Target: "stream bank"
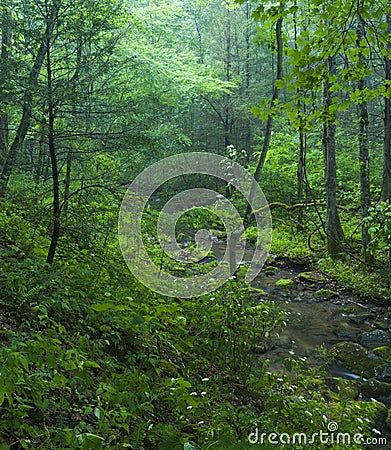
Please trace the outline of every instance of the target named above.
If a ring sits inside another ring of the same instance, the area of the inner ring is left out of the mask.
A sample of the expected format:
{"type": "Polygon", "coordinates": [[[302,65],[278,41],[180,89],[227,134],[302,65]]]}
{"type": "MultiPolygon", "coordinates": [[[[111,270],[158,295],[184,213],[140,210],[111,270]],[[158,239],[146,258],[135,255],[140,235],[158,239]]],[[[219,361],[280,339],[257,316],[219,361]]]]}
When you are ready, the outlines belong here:
{"type": "Polygon", "coordinates": [[[381,429],[382,435],[390,439],[391,419],[391,325],[388,308],[357,298],[350,292],[343,290],[321,273],[311,272],[306,264],[296,264],[284,259],[276,257],[268,263],[252,284],[254,288],[265,291],[264,299],[270,299],[284,308],[288,313],[287,323],[277,339],[273,341],[261,358],[272,372],[285,372],[283,360],[294,355],[304,361],[306,366],[315,367],[326,360],[327,368],[326,383],[332,391],[339,394],[343,391],[351,401],[370,401],[375,400],[382,403],[387,409],[377,427],[381,429]]]}

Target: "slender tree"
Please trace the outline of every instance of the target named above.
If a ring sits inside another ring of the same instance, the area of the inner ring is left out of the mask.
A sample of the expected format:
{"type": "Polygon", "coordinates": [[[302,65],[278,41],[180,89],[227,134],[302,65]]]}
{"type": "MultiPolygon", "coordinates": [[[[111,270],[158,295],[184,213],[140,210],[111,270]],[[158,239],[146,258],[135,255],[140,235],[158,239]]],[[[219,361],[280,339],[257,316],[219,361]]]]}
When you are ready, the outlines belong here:
{"type": "MultiPolygon", "coordinates": [[[[371,205],[370,176],[369,155],[368,129],[369,125],[368,110],[367,102],[364,97],[358,105],[358,111],[359,131],[358,135],[360,170],[360,192],[361,210],[362,218],[365,219],[369,214],[369,209],[371,205]]],[[[362,221],[362,236],[363,254],[365,263],[369,264],[373,264],[373,258],[368,249],[368,245],[370,241],[370,237],[365,220],[362,221]]],[[[365,39],[365,24],[364,20],[360,14],[358,14],[357,23],[357,48],[362,48],[361,45],[362,40],[365,39]]],[[[358,82],[358,88],[360,92],[364,94],[367,84],[366,77],[361,77],[358,82]]],[[[362,50],[359,53],[359,64],[363,67],[368,66],[362,50]]],[[[358,5],[358,10],[364,6],[364,0],[359,0],[358,5]]]]}
{"type": "Polygon", "coordinates": [[[332,259],[336,259],[341,252],[340,241],[343,236],[337,206],[337,185],[336,162],[336,121],[335,114],[331,112],[331,108],[333,101],[333,95],[330,88],[331,87],[330,78],[335,75],[335,56],[330,56],[327,60],[328,75],[323,82],[323,104],[325,115],[325,119],[322,128],[322,144],[324,159],[325,185],[326,189],[326,222],[327,250],[332,259]]]}
{"type": "Polygon", "coordinates": [[[55,141],[55,120],[56,116],[53,91],[53,78],[51,52],[52,40],[50,36],[47,35],[46,48],[47,89],[48,113],[48,146],[51,164],[52,180],[53,210],[53,225],[50,245],[47,257],[47,263],[51,265],[53,264],[55,254],[59,237],[60,237],[60,201],[59,178],[59,174],[55,141]]]}
{"type": "Polygon", "coordinates": [[[9,56],[11,48],[12,32],[12,15],[11,2],[7,1],[2,4],[2,26],[1,30],[2,34],[1,46],[0,63],[1,70],[0,71],[1,76],[0,95],[0,171],[2,170],[8,154],[9,128],[9,121],[7,107],[8,102],[7,85],[9,82],[10,77],[9,70],[9,56]]]}
{"type": "Polygon", "coordinates": [[[4,197],[10,176],[15,165],[18,152],[29,130],[33,107],[33,97],[37,84],[37,80],[43,64],[46,53],[46,48],[47,42],[51,39],[60,7],[62,1],[58,0],[53,0],[49,7],[48,13],[45,18],[45,29],[32,66],[29,73],[27,85],[25,87],[23,97],[23,108],[21,118],[12,143],[3,166],[0,178],[0,197],[4,197]]]}
{"type": "MultiPolygon", "coordinates": [[[[384,98],[384,160],[382,194],[382,200],[391,203],[391,99],[390,95],[385,95],[384,98]]],[[[384,55],[385,81],[385,88],[386,92],[389,92],[391,84],[391,12],[387,16],[387,30],[388,38],[386,41],[384,55]]]]}

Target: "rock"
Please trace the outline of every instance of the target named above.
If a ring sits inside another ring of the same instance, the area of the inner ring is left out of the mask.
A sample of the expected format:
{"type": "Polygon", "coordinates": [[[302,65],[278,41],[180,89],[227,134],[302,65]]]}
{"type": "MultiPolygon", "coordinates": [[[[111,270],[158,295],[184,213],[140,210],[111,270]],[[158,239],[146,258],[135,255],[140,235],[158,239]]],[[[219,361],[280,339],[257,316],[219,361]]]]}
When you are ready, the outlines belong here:
{"type": "Polygon", "coordinates": [[[370,313],[360,312],[362,313],[353,314],[349,314],[349,316],[348,316],[351,321],[357,324],[361,324],[367,321],[373,317],[374,317],[374,315],[370,313]]]}
{"type": "Polygon", "coordinates": [[[361,333],[361,330],[354,328],[351,327],[348,323],[344,322],[343,322],[337,326],[334,331],[334,334],[339,337],[345,339],[353,340],[358,341],[361,333]]]}
{"type": "Polygon", "coordinates": [[[332,315],[331,320],[335,322],[346,322],[348,319],[348,315],[344,313],[336,313],[332,315]]]}
{"type": "Polygon", "coordinates": [[[366,378],[374,378],[382,374],[387,364],[385,361],[378,356],[370,352],[359,344],[351,342],[340,342],[332,347],[330,350],[330,355],[335,361],[339,361],[341,365],[353,373],[366,378]]]}
{"type": "Polygon", "coordinates": [[[375,331],[366,332],[362,333],[361,339],[360,342],[362,344],[371,344],[384,343],[388,343],[390,342],[389,337],[389,333],[383,330],[373,330],[375,331]]]}
{"type": "Polygon", "coordinates": [[[263,269],[263,273],[267,276],[271,276],[276,274],[279,270],[279,268],[274,266],[267,266],[263,269]]]}
{"type": "Polygon", "coordinates": [[[373,427],[378,430],[382,429],[387,417],[388,411],[387,407],[382,403],[378,401],[370,401],[366,402],[360,402],[357,404],[363,412],[362,417],[368,419],[373,427]]]}
{"type": "Polygon", "coordinates": [[[382,346],[374,349],[372,351],[374,354],[386,360],[391,360],[391,347],[389,346],[382,346]]]}
{"type": "MultiPolygon", "coordinates": [[[[349,379],[337,378],[333,377],[332,380],[334,386],[330,386],[333,389],[333,391],[338,393],[338,398],[342,400],[355,400],[359,395],[358,383],[349,379]]],[[[330,385],[330,381],[328,379],[328,384],[330,385]]]]}
{"type": "Polygon", "coordinates": [[[268,295],[267,292],[266,292],[262,289],[251,287],[248,290],[248,292],[260,295],[261,296],[266,296],[268,295]]]}
{"type": "Polygon", "coordinates": [[[266,263],[269,264],[273,263],[278,257],[277,255],[273,254],[269,254],[267,257],[266,263]]]}
{"type": "Polygon", "coordinates": [[[388,330],[389,328],[388,323],[385,321],[381,321],[383,322],[375,322],[374,325],[377,329],[384,330],[388,330]]]}
{"type": "Polygon", "coordinates": [[[386,423],[387,428],[390,430],[391,430],[391,409],[389,409],[388,412],[385,423],[386,423]]]}
{"type": "Polygon", "coordinates": [[[337,292],[327,289],[323,289],[323,288],[318,290],[314,293],[314,297],[317,299],[326,299],[328,300],[337,296],[338,294],[337,292]]]}
{"type": "Polygon", "coordinates": [[[391,384],[379,381],[375,379],[368,380],[363,380],[359,382],[359,389],[362,394],[368,398],[374,398],[381,402],[385,402],[389,403],[391,400],[391,384]]]}
{"type": "Polygon", "coordinates": [[[302,272],[297,275],[297,278],[301,280],[306,282],[313,283],[325,282],[327,280],[319,274],[312,272],[302,272]]]}
{"type": "Polygon", "coordinates": [[[290,288],[294,286],[294,281],[291,279],[283,279],[283,278],[276,281],[275,286],[277,287],[281,287],[290,288]]]}
{"type": "Polygon", "coordinates": [[[381,374],[377,377],[378,380],[383,381],[387,383],[391,383],[391,364],[389,361],[388,363],[381,374]]]}

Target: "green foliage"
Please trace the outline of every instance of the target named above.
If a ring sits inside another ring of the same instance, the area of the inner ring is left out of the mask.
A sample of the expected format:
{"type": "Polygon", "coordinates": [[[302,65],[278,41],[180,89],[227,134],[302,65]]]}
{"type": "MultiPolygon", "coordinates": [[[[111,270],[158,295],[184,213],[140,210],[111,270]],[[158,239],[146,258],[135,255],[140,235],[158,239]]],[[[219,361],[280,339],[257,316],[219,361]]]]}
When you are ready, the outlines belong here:
{"type": "Polygon", "coordinates": [[[280,226],[281,227],[275,226],[273,230],[271,253],[277,254],[279,255],[288,257],[293,260],[307,259],[313,256],[313,252],[309,249],[307,239],[304,233],[295,233],[293,236],[291,230],[286,229],[286,227],[280,226]]]}
{"type": "Polygon", "coordinates": [[[89,252],[78,254],[77,258],[70,252],[51,269],[39,260],[40,249],[29,247],[29,228],[18,228],[18,221],[7,221],[14,210],[17,218],[17,209],[9,204],[3,211],[2,246],[0,320],[3,331],[0,335],[0,438],[5,446],[17,442],[21,448],[41,447],[49,449],[61,446],[69,449],[94,448],[184,448],[248,449],[248,437],[258,423],[266,430],[281,432],[304,430],[309,433],[325,424],[323,414],[329,420],[344,417],[346,429],[351,431],[357,408],[341,407],[338,398],[328,405],[320,392],[326,390],[318,369],[317,376],[306,371],[294,355],[284,362],[287,373],[282,377],[264,372],[268,365],[260,363],[259,355],[272,339],[276,339],[286,316],[280,308],[244,283],[242,270],[217,291],[197,299],[181,300],[162,298],[141,287],[114,254],[104,266],[89,252]],[[15,237],[27,252],[22,254],[13,247],[15,237]]]}
{"type": "Polygon", "coordinates": [[[389,298],[389,291],[386,285],[385,280],[381,273],[377,272],[365,267],[357,261],[333,261],[329,258],[321,258],[317,263],[320,270],[334,279],[343,286],[353,291],[357,294],[364,298],[383,300],[389,298]]]}
{"type": "Polygon", "coordinates": [[[374,253],[379,251],[382,252],[391,250],[391,206],[386,202],[381,202],[375,207],[369,210],[370,215],[366,219],[366,223],[368,227],[368,231],[371,236],[371,240],[369,246],[370,250],[374,253]]]}
{"type": "MultiPolygon", "coordinates": [[[[269,372],[264,350],[275,341],[285,322],[286,313],[261,290],[251,289],[243,280],[246,266],[214,293],[190,300],[164,298],[147,290],[129,273],[119,252],[116,234],[118,211],[124,187],[147,165],[167,155],[205,147],[251,167],[263,140],[258,124],[249,117],[251,103],[270,92],[272,69],[269,59],[274,50],[273,28],[280,13],[285,15],[284,46],[290,69],[278,86],[283,94],[271,111],[275,115],[285,112],[289,119],[277,117],[261,182],[270,201],[296,203],[297,128],[307,132],[306,173],[306,200],[321,199],[325,192],[319,126],[347,114],[338,141],[338,200],[341,205],[357,206],[359,199],[358,179],[360,166],[356,159],[356,124],[350,124],[353,106],[389,94],[386,84],[365,65],[360,65],[360,54],[369,59],[375,50],[383,57],[389,54],[387,28],[379,2],[358,11],[369,23],[366,38],[357,45],[353,19],[339,3],[312,2],[304,15],[300,5],[265,5],[237,7],[232,1],[166,2],[159,0],[130,5],[122,2],[63,2],[51,42],[51,67],[47,57],[34,88],[26,82],[45,27],[45,10],[53,3],[17,1],[13,3],[11,58],[1,58],[0,112],[7,112],[11,139],[19,125],[24,90],[32,91],[32,120],[6,195],[0,205],[0,448],[85,449],[249,449],[248,437],[257,425],[266,433],[318,432],[335,420],[343,431],[370,433],[380,408],[376,402],[356,402],[327,388],[324,366],[308,369],[308,362],[292,354],[282,363],[282,374],[269,372]],[[61,223],[59,246],[53,267],[45,263],[52,225],[51,168],[47,153],[48,127],[47,68],[53,71],[54,137],[60,183],[61,223]],[[330,79],[325,64],[326,56],[343,51],[346,64],[330,79]],[[318,94],[326,79],[337,96],[328,113],[320,105],[318,94]],[[289,39],[292,13],[299,33],[296,47],[289,39]],[[260,21],[258,43],[253,46],[255,28],[249,21],[251,13],[260,21]],[[372,89],[356,90],[356,81],[371,76],[372,89]],[[335,26],[331,33],[324,20],[332,18],[335,26]]],[[[317,211],[307,208],[300,233],[292,212],[275,210],[272,252],[294,260],[312,259],[315,250],[324,249],[317,211]]],[[[380,276],[355,264],[321,259],[318,267],[338,281],[366,297],[390,295],[380,276]]],[[[157,197],[148,207],[143,218],[143,233],[150,256],[166,270],[186,275],[208,272],[218,262],[186,268],[164,255],[155,236],[159,204],[157,197]]],[[[194,207],[177,222],[177,235],[183,246],[201,228],[223,230],[220,218],[202,209],[194,207]]],[[[391,249],[390,206],[381,203],[370,215],[371,250],[382,255],[391,249]]],[[[185,176],[160,189],[162,199],[189,186],[185,176]]],[[[379,185],[381,160],[375,129],[372,138],[375,179],[379,185]]],[[[354,236],[360,219],[345,215],[345,226],[354,236]]],[[[270,114],[267,100],[253,110],[263,119],[270,114]]],[[[258,230],[249,226],[245,236],[251,245],[259,239],[258,230]]],[[[240,212],[245,206],[235,193],[229,192],[240,212]]],[[[250,448],[269,448],[260,442],[250,448]]],[[[4,20],[7,4],[0,8],[4,20]]],[[[325,444],[321,448],[339,448],[325,444]]]]}
{"type": "MultiPolygon", "coordinates": [[[[283,201],[289,203],[295,202],[296,198],[296,187],[295,183],[296,173],[296,166],[298,147],[298,134],[287,125],[286,130],[273,132],[271,139],[270,146],[266,159],[265,165],[260,184],[265,193],[266,197],[275,201],[283,201]]],[[[259,158],[259,151],[255,151],[251,157],[259,158]]],[[[261,144],[254,149],[261,148],[261,144]]]]}

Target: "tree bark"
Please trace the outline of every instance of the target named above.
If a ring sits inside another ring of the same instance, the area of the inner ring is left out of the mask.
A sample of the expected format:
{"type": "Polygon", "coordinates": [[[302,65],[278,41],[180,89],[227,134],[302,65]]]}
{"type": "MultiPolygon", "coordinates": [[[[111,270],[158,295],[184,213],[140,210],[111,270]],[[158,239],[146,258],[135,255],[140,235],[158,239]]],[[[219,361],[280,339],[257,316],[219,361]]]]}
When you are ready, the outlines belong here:
{"type": "Polygon", "coordinates": [[[0,178],[0,197],[4,197],[6,191],[10,176],[14,167],[19,149],[23,143],[29,129],[32,113],[33,96],[38,77],[44,60],[47,49],[47,43],[52,34],[60,6],[60,0],[54,0],[52,6],[50,13],[47,18],[46,27],[45,32],[35,58],[34,63],[30,71],[27,85],[24,91],[22,116],[13,141],[4,164],[0,178]]]}
{"type": "MultiPolygon", "coordinates": [[[[370,180],[369,150],[368,133],[368,129],[369,123],[367,102],[363,99],[358,106],[359,131],[358,135],[360,170],[360,198],[362,219],[365,219],[369,214],[369,209],[371,205],[370,180]]],[[[368,232],[368,228],[363,220],[361,228],[362,236],[363,255],[365,264],[373,264],[373,258],[368,249],[368,245],[370,241],[370,236],[368,232]]],[[[362,16],[358,15],[357,34],[357,48],[360,48],[360,41],[364,38],[365,26],[362,16]]],[[[358,83],[358,87],[359,91],[364,93],[367,83],[366,78],[361,78],[358,83]]],[[[359,56],[359,61],[362,66],[366,65],[365,57],[361,52],[359,56]]],[[[364,0],[361,0],[360,6],[363,7],[364,0]]]]}
{"type": "MultiPolygon", "coordinates": [[[[384,98],[384,154],[383,173],[382,200],[391,203],[391,99],[386,96],[384,98]]],[[[387,51],[384,57],[385,69],[385,84],[386,89],[389,89],[391,81],[391,61],[387,51]]],[[[391,34],[391,15],[387,15],[388,29],[388,34],[391,34]]],[[[391,47],[391,43],[388,41],[386,45],[388,53],[391,47]]]]}
{"type": "Polygon", "coordinates": [[[58,172],[57,159],[54,136],[55,112],[54,106],[52,76],[51,55],[51,43],[50,36],[48,36],[46,49],[47,61],[47,77],[48,99],[48,141],[49,153],[51,162],[52,176],[53,211],[53,224],[50,247],[49,248],[46,262],[51,265],[53,264],[55,254],[60,233],[60,211],[59,184],[59,176],[58,172]]]}
{"type": "MultiPolygon", "coordinates": [[[[330,89],[330,82],[328,77],[323,84],[323,105],[326,116],[325,122],[323,124],[322,141],[322,145],[324,157],[325,184],[326,190],[326,221],[327,249],[328,253],[332,259],[337,259],[340,252],[340,240],[343,236],[342,228],[340,222],[337,208],[336,193],[337,186],[336,179],[336,153],[335,149],[336,133],[335,117],[330,114],[330,107],[332,104],[332,93],[330,89]]],[[[335,73],[335,56],[330,56],[327,61],[329,74],[332,75],[335,73]]]]}
{"type": "MultiPolygon", "coordinates": [[[[298,157],[297,180],[297,195],[298,203],[301,203],[303,200],[304,175],[305,163],[305,134],[300,127],[299,134],[299,150],[298,157]]],[[[299,207],[297,221],[298,219],[298,229],[299,231],[303,229],[303,209],[299,207]]]]}
{"type": "MultiPolygon", "coordinates": [[[[227,4],[226,12],[225,35],[225,46],[226,44],[225,53],[225,77],[227,82],[231,81],[231,23],[230,12],[227,4]]],[[[231,128],[230,105],[230,98],[228,94],[225,94],[224,99],[225,106],[224,107],[224,151],[225,153],[229,145],[231,145],[231,128]]]]}
{"type": "MultiPolygon", "coordinates": [[[[298,155],[297,178],[297,197],[298,203],[301,203],[303,199],[304,173],[305,169],[306,143],[306,136],[303,130],[302,124],[300,124],[299,129],[299,150],[298,155]]],[[[297,14],[295,10],[293,17],[294,27],[294,41],[295,49],[298,50],[297,29],[297,14]]],[[[298,231],[303,230],[303,209],[299,207],[298,211],[297,222],[297,227],[298,231]]],[[[298,111],[304,115],[305,115],[305,104],[302,105],[300,98],[297,103],[298,111]]],[[[297,89],[297,94],[299,98],[300,93],[300,89],[297,89]]],[[[297,1],[295,0],[294,5],[297,8],[297,1]]]]}
{"type": "MultiPolygon", "coordinates": [[[[66,171],[64,191],[63,202],[64,200],[64,206],[63,211],[66,216],[68,207],[68,199],[70,192],[71,176],[71,172],[73,157],[73,149],[74,148],[70,147],[67,152],[66,163],[66,171]]],[[[82,36],[79,34],[77,42],[77,47],[76,64],[75,71],[73,75],[71,80],[72,94],[73,98],[76,99],[77,93],[77,85],[81,68],[83,43],[82,36]]],[[[75,118],[77,114],[76,107],[76,102],[75,99],[72,108],[72,116],[75,118]]]]}
{"type": "Polygon", "coordinates": [[[8,72],[8,63],[9,55],[12,43],[12,19],[11,6],[9,0],[1,7],[3,8],[2,21],[2,30],[1,53],[0,57],[3,69],[1,72],[1,76],[3,85],[3,89],[0,89],[0,172],[4,166],[8,152],[9,132],[8,115],[7,111],[8,97],[4,84],[8,83],[10,77],[8,72]],[[3,107],[4,104],[4,111],[2,111],[3,107]]]}

